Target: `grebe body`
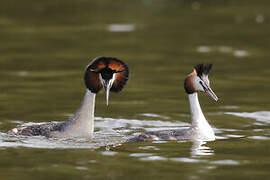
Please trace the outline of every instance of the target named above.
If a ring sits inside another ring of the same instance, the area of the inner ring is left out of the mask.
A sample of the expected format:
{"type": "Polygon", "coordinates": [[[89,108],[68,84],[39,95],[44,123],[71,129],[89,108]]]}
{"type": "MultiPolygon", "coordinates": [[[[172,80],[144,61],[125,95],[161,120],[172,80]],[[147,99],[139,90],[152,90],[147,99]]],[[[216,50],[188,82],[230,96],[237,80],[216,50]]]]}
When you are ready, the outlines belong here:
{"type": "Polygon", "coordinates": [[[84,81],[87,89],[83,100],[80,106],[73,116],[69,120],[62,122],[52,122],[38,125],[26,126],[22,126],[11,130],[7,133],[15,135],[34,136],[59,137],[92,137],[94,130],[94,120],[95,98],[97,93],[104,87],[106,95],[106,103],[108,106],[109,100],[109,92],[117,92],[121,91],[127,82],[129,77],[129,70],[127,65],[123,62],[115,58],[107,57],[98,57],[91,62],[86,68],[84,76],[84,81]]]}
{"type": "Polygon", "coordinates": [[[198,92],[205,92],[208,94],[217,102],[218,98],[215,94],[210,87],[210,83],[208,78],[208,74],[212,67],[212,64],[199,64],[194,67],[193,72],[189,74],[186,78],[184,82],[184,87],[189,99],[191,118],[191,126],[187,129],[171,130],[167,130],[147,132],[136,137],[132,138],[127,141],[132,142],[142,141],[157,140],[196,140],[211,141],[215,140],[215,134],[212,128],[209,124],[204,115],[201,109],[198,98],[198,92]]]}

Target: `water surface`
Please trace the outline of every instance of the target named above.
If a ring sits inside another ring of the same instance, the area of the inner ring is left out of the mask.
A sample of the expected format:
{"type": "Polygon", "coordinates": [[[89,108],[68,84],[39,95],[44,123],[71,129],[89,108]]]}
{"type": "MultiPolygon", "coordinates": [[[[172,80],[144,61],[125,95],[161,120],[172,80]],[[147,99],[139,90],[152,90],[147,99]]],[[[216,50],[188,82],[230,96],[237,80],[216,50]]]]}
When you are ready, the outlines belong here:
{"type": "Polygon", "coordinates": [[[0,3],[0,136],[0,179],[150,179],[180,179],[265,179],[269,178],[270,156],[270,134],[269,129],[270,115],[269,92],[270,88],[269,79],[270,74],[269,51],[269,0],[221,1],[200,0],[196,1],[141,0],[131,1],[90,1],[80,0],[36,1],[30,0],[22,1],[11,0],[0,3]],[[114,56],[126,62],[131,69],[131,78],[122,93],[111,95],[109,108],[105,106],[105,96],[103,92],[97,95],[95,136],[94,140],[84,139],[49,139],[41,137],[13,137],[6,134],[8,130],[20,124],[66,120],[75,111],[83,97],[85,90],[82,77],[85,66],[96,56],[114,56]],[[218,103],[205,94],[198,95],[206,117],[216,132],[217,140],[213,142],[188,142],[163,141],[139,143],[123,143],[127,137],[149,130],[184,128],[190,124],[188,99],[183,89],[183,81],[187,73],[191,72],[193,66],[202,62],[213,62],[214,66],[210,76],[212,88],[220,99],[218,103]]]}

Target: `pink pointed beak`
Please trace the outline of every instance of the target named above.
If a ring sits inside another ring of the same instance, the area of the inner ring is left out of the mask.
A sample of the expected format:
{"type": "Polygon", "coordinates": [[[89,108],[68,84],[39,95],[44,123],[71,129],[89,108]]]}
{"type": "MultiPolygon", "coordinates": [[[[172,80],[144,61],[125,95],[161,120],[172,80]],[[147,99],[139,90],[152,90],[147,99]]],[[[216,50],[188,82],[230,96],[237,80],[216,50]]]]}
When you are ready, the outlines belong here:
{"type": "Polygon", "coordinates": [[[211,96],[215,101],[218,101],[218,97],[216,95],[212,90],[210,87],[207,87],[205,90],[205,92],[211,96]]]}

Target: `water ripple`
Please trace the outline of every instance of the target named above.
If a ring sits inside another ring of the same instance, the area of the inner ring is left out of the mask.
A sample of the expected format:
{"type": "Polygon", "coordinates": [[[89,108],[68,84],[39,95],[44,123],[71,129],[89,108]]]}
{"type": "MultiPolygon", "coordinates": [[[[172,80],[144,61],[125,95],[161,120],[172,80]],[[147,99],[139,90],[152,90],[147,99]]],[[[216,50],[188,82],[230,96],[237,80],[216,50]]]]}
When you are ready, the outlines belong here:
{"type": "Polygon", "coordinates": [[[117,152],[109,151],[105,151],[101,152],[102,155],[109,156],[113,156],[117,154],[117,152]]]}
{"type": "Polygon", "coordinates": [[[132,153],[128,156],[133,157],[139,157],[152,156],[152,154],[150,153],[132,153]]]}
{"type": "Polygon", "coordinates": [[[249,139],[260,140],[270,140],[270,138],[269,137],[261,136],[252,136],[248,137],[249,139]]]}
{"type": "Polygon", "coordinates": [[[225,112],[225,114],[227,114],[236,116],[245,118],[249,118],[257,120],[257,121],[265,123],[270,124],[270,112],[268,111],[258,111],[256,112],[225,112]]]}
{"type": "Polygon", "coordinates": [[[154,146],[145,146],[143,147],[139,147],[138,149],[148,150],[149,149],[156,150],[160,150],[160,149],[154,146]]]}
{"type": "Polygon", "coordinates": [[[185,158],[171,158],[168,160],[180,162],[190,163],[194,163],[207,162],[206,160],[199,159],[185,158]]]}
{"type": "Polygon", "coordinates": [[[135,30],[135,25],[133,24],[112,24],[108,25],[108,26],[107,30],[111,32],[130,32],[135,30]]]}
{"type": "MultiPolygon", "coordinates": [[[[125,142],[128,138],[138,134],[138,130],[148,131],[152,131],[174,129],[186,128],[190,124],[179,121],[154,120],[136,119],[111,118],[95,117],[95,126],[96,130],[93,139],[87,138],[67,138],[59,139],[55,138],[35,137],[11,136],[5,133],[0,133],[0,147],[27,147],[31,148],[66,149],[66,148],[70,149],[79,148],[96,149],[102,147],[117,146],[125,142]]],[[[205,145],[205,143],[193,143],[191,151],[191,156],[202,156],[206,155],[208,156],[214,154],[213,150],[205,145]]],[[[247,117],[252,117],[254,116],[261,121],[265,122],[270,121],[270,112],[240,113],[233,113],[227,112],[227,114],[230,114],[247,117]]],[[[239,132],[242,130],[232,129],[219,129],[215,128],[215,132],[218,134],[226,134],[221,136],[217,136],[217,140],[218,139],[240,138],[245,136],[238,134],[232,134],[227,132],[239,132]]],[[[143,116],[158,118],[168,119],[170,117],[162,116],[157,114],[149,113],[144,113],[143,116]]],[[[138,149],[146,149],[159,150],[159,148],[152,146],[147,146],[145,147],[141,147],[138,149]]],[[[152,144],[161,144],[166,143],[169,141],[153,141],[152,144]]],[[[34,123],[30,122],[23,125],[28,125],[43,124],[41,123],[34,123]]],[[[23,122],[14,120],[9,123],[17,123],[21,124],[23,122]]]]}
{"type": "Polygon", "coordinates": [[[160,156],[150,156],[148,157],[140,158],[140,160],[147,161],[161,161],[168,160],[168,158],[160,156]]]}
{"type": "Polygon", "coordinates": [[[216,160],[218,161],[214,161],[210,162],[210,164],[221,165],[237,165],[241,164],[237,161],[233,160],[216,160]]]}

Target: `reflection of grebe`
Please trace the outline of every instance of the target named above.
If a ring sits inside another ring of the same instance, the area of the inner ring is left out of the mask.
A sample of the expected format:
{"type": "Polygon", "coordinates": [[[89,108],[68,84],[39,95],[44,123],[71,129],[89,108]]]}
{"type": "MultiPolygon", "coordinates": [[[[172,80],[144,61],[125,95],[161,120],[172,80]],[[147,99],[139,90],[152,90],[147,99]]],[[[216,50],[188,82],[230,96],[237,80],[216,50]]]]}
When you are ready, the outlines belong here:
{"type": "Polygon", "coordinates": [[[98,57],[91,62],[86,68],[84,76],[85,84],[87,88],[83,101],[81,105],[74,115],[68,120],[64,122],[56,123],[51,122],[45,124],[28,126],[24,126],[12,129],[9,133],[16,135],[35,136],[58,137],[88,137],[92,136],[94,129],[94,117],[95,95],[104,87],[106,94],[106,103],[108,106],[109,98],[109,91],[118,92],[122,90],[128,80],[129,74],[128,66],[121,61],[115,58],[105,57],[98,57]]]}
{"type": "Polygon", "coordinates": [[[195,140],[193,142],[192,140],[191,155],[192,157],[201,156],[207,156],[212,155],[214,154],[214,150],[209,147],[205,145],[206,143],[205,141],[195,140]]]}
{"type": "Polygon", "coordinates": [[[189,129],[181,130],[171,130],[159,131],[147,132],[136,137],[132,138],[127,141],[132,142],[152,140],[176,140],[193,139],[197,139],[209,141],[215,140],[215,135],[213,130],[205,118],[201,109],[198,98],[197,92],[202,91],[208,93],[213,99],[217,101],[218,99],[214,92],[211,90],[209,81],[208,76],[209,71],[211,70],[212,64],[199,64],[194,67],[193,72],[189,74],[186,78],[184,82],[184,87],[189,99],[191,116],[192,124],[189,129]]]}

